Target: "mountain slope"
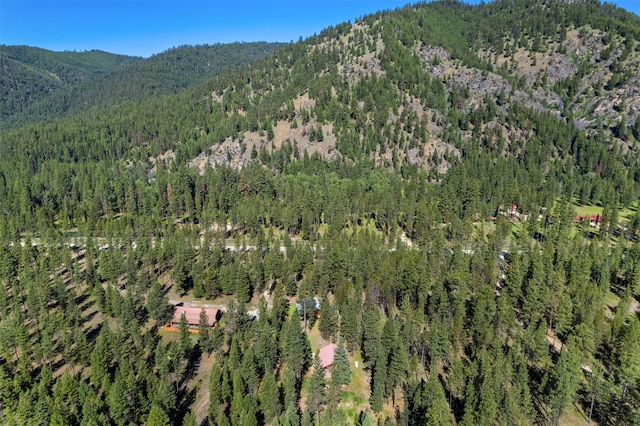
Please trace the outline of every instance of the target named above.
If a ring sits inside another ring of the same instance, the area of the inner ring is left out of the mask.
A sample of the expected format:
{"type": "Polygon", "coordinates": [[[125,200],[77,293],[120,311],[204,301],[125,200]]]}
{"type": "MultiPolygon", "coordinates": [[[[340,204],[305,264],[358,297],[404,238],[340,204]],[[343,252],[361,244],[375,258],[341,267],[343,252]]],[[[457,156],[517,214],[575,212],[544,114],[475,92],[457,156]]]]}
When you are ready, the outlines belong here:
{"type": "Polygon", "coordinates": [[[103,66],[99,69],[98,52],[73,53],[69,52],[59,53],[24,47],[4,46],[7,52],[6,65],[2,85],[13,88],[7,94],[3,108],[5,116],[5,128],[18,126],[27,122],[58,118],[79,113],[93,107],[107,108],[128,101],[141,101],[147,98],[175,92],[231,69],[244,65],[258,58],[271,53],[284,44],[257,42],[176,47],[148,59],[130,58],[112,66],[103,66]],[[74,61],[80,63],[85,62],[88,69],[84,74],[77,75],[64,66],[74,61]],[[68,77],[58,79],[53,72],[62,68],[68,77]],[[32,77],[22,75],[31,70],[32,77]],[[41,58],[56,58],[47,62],[41,58]],[[35,68],[36,64],[42,64],[42,68],[35,68]]]}
{"type": "Polygon", "coordinates": [[[55,92],[77,85],[87,80],[113,71],[120,67],[142,60],[138,58],[112,54],[100,51],[78,52],[55,52],[33,47],[0,45],[0,65],[2,72],[0,76],[0,85],[2,92],[0,99],[0,120],[4,123],[13,115],[23,112],[28,106],[38,102],[55,92]]]}
{"type": "Polygon", "coordinates": [[[499,0],[485,5],[470,6],[454,1],[443,1],[367,16],[355,23],[337,25],[302,43],[290,44],[254,65],[223,75],[180,93],[146,101],[121,104],[118,109],[97,111],[55,123],[32,126],[8,133],[2,149],[33,173],[46,161],[75,162],[157,158],[170,152],[177,165],[193,165],[203,174],[207,166],[231,165],[238,168],[255,159],[274,169],[285,170],[295,159],[314,156],[356,164],[389,168],[408,177],[423,170],[432,182],[444,182],[463,191],[472,182],[487,191],[482,203],[460,204],[454,209],[460,217],[490,216],[503,203],[515,201],[529,209],[544,206],[559,195],[578,196],[582,202],[603,203],[615,192],[626,206],[638,195],[638,140],[640,125],[635,115],[638,105],[639,17],[597,2],[536,2],[499,0]],[[490,172],[491,164],[500,161],[510,172],[495,176],[490,172]],[[518,187],[508,181],[518,174],[518,187]]]}

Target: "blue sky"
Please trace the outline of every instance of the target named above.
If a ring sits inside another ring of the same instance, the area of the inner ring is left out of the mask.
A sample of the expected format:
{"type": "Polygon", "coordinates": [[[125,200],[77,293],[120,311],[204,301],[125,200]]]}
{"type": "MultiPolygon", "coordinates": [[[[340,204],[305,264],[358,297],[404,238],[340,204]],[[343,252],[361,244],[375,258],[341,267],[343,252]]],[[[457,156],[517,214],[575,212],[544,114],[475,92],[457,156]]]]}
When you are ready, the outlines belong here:
{"type": "MultiPolygon", "coordinates": [[[[295,41],[321,31],[325,27],[384,9],[400,7],[411,1],[404,0],[118,0],[0,0],[0,43],[35,46],[57,51],[74,50],[79,51],[97,49],[109,52],[147,57],[174,47],[186,44],[208,44],[238,41],[295,41]]],[[[640,15],[640,0],[615,0],[616,4],[640,15]]],[[[478,4],[479,0],[473,0],[469,2],[478,4]]]]}

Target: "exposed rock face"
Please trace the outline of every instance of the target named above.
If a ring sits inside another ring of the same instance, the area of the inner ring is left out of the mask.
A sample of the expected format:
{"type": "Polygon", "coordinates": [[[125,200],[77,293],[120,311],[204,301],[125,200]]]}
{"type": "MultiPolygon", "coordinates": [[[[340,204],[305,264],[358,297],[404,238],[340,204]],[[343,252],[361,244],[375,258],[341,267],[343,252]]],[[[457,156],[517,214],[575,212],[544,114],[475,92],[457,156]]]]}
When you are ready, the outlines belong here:
{"type": "MultiPolygon", "coordinates": [[[[456,58],[442,46],[414,44],[412,51],[422,62],[425,71],[445,89],[445,107],[423,104],[424,100],[399,90],[400,104],[390,108],[388,114],[373,117],[369,98],[356,97],[347,101],[365,117],[365,126],[375,127],[375,120],[382,119],[386,130],[383,138],[373,148],[369,143],[369,157],[380,167],[395,167],[396,161],[446,173],[453,159],[461,156],[460,140],[468,140],[474,132],[488,130],[494,139],[505,143],[505,152],[511,144],[528,137],[526,130],[504,124],[511,108],[522,107],[549,113],[563,121],[571,121],[580,130],[599,129],[602,125],[606,133],[625,117],[627,124],[633,124],[640,113],[640,55],[637,48],[624,54],[625,40],[585,26],[580,28],[569,28],[561,34],[543,39],[534,46],[533,39],[504,40],[505,49],[497,53],[493,47],[480,47],[476,53],[483,66],[475,68],[456,58]],[[469,116],[488,104],[493,104],[495,116],[481,122],[481,129],[469,124],[469,116]],[[464,122],[458,130],[449,127],[446,108],[453,108],[464,122]],[[620,81],[611,82],[613,70],[622,60],[627,71],[620,81]],[[412,126],[405,126],[407,119],[420,121],[421,133],[414,132],[412,126]]],[[[336,135],[331,121],[317,122],[312,112],[320,101],[305,93],[293,99],[294,115],[299,127],[293,128],[290,121],[279,121],[274,126],[274,138],[268,141],[264,135],[248,132],[237,140],[227,139],[191,161],[191,165],[200,169],[226,164],[241,168],[251,160],[251,155],[263,148],[269,151],[289,143],[292,147],[292,156],[317,155],[330,161],[349,155],[340,151],[337,142],[342,135],[336,135]],[[310,139],[310,133],[322,130],[323,140],[310,139]],[[301,126],[300,121],[303,116],[309,121],[301,126]]],[[[339,52],[340,58],[335,67],[340,85],[354,87],[365,79],[383,79],[388,74],[382,61],[385,45],[375,30],[360,21],[337,40],[329,40],[312,47],[312,51],[339,52]]],[[[583,0],[565,0],[565,3],[576,3],[583,0]]],[[[547,7],[543,0],[539,7],[547,7]]]]}

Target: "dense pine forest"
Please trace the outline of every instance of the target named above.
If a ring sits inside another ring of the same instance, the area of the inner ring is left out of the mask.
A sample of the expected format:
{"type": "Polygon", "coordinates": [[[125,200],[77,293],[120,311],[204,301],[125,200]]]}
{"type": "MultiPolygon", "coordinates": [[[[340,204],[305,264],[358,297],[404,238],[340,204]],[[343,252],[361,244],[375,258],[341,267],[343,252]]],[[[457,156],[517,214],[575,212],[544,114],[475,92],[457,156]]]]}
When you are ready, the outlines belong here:
{"type": "Polygon", "coordinates": [[[361,17],[295,43],[184,47],[145,60],[95,52],[56,54],[2,45],[3,81],[26,82],[31,93],[3,84],[0,143],[0,424],[15,425],[494,425],[640,425],[640,70],[640,17],[597,0],[498,0],[472,7],[456,0],[441,0],[361,17]],[[44,87],[53,62],[66,77],[55,90],[44,87]],[[179,314],[182,306],[201,310],[196,324],[179,314]],[[328,346],[333,350],[329,368],[323,357],[328,346]],[[203,308],[219,311],[214,321],[203,308]]]}

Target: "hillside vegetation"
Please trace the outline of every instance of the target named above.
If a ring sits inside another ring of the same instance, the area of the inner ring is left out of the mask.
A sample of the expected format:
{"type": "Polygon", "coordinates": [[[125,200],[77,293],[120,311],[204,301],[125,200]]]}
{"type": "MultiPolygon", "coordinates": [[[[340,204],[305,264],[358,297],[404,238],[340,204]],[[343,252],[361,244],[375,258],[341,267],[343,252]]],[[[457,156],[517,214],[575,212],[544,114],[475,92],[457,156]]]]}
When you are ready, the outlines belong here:
{"type": "Polygon", "coordinates": [[[97,51],[85,52],[54,52],[23,46],[0,46],[0,60],[4,67],[0,83],[5,90],[0,109],[2,128],[16,127],[29,122],[60,118],[77,114],[92,108],[106,109],[127,101],[139,101],[164,94],[173,93],[234,68],[245,65],[256,59],[269,54],[285,44],[256,42],[175,47],[148,59],[109,54],[97,51]]]}
{"type": "MultiPolygon", "coordinates": [[[[182,89],[174,74],[155,73],[149,82],[131,79],[139,98],[126,98],[124,80],[112,80],[114,98],[84,112],[4,130],[0,143],[0,407],[6,424],[64,424],[353,425],[640,424],[640,169],[638,161],[640,134],[640,17],[598,1],[500,0],[476,6],[444,0],[377,13],[331,27],[304,41],[288,44],[255,61],[182,89]],[[211,330],[202,316],[197,334],[190,333],[184,318],[177,333],[164,330],[175,303],[223,310],[219,324],[211,330]],[[331,342],[338,344],[330,377],[324,373],[316,354],[331,342]]],[[[143,61],[113,71],[124,76],[143,61]]],[[[179,62],[180,50],[165,52],[179,62]]]]}
{"type": "Polygon", "coordinates": [[[138,58],[112,54],[96,50],[87,52],[54,52],[42,49],[25,46],[14,46],[0,45],[0,64],[2,71],[0,78],[0,85],[2,92],[0,99],[0,119],[4,127],[9,119],[14,115],[22,113],[27,107],[40,101],[58,91],[72,87],[92,78],[109,73],[121,67],[142,60],[138,58]]]}

